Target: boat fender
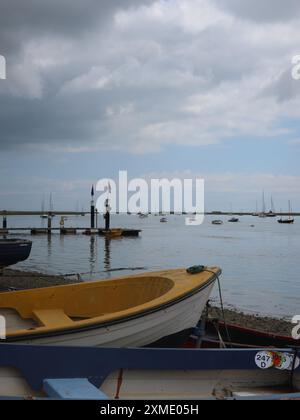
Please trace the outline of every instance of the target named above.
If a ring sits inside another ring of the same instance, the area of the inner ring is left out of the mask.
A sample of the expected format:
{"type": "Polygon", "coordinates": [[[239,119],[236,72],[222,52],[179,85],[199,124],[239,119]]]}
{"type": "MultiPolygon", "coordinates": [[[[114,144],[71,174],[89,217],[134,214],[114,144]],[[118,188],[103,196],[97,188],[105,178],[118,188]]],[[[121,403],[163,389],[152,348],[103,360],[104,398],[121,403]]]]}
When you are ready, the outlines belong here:
{"type": "Polygon", "coordinates": [[[202,265],[197,265],[199,266],[194,266],[187,269],[187,273],[192,275],[199,274],[205,271],[206,269],[206,267],[202,265]]]}

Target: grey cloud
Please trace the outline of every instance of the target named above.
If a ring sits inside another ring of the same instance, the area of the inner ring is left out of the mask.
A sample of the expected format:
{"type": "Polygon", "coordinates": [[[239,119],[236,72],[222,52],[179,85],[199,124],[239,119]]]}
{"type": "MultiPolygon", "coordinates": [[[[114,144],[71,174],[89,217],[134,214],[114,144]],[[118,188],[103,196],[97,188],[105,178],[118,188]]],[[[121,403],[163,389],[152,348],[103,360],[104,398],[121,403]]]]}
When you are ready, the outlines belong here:
{"type": "Polygon", "coordinates": [[[239,17],[259,22],[263,22],[284,21],[293,19],[300,15],[300,4],[299,0],[225,0],[213,0],[217,5],[239,17]]]}
{"type": "MultiPolygon", "coordinates": [[[[0,0],[4,7],[1,14],[0,32],[17,44],[10,50],[8,82],[0,83],[0,149],[20,147],[44,147],[56,149],[80,150],[86,148],[91,150],[104,149],[145,152],[158,150],[171,144],[211,144],[231,136],[273,134],[273,124],[280,113],[278,102],[291,94],[291,88],[284,83],[277,87],[270,84],[272,65],[279,74],[290,64],[285,58],[300,44],[297,30],[287,23],[285,31],[290,30],[295,39],[283,40],[272,26],[268,27],[246,24],[238,18],[234,19],[221,11],[217,25],[210,0],[182,0],[156,3],[155,8],[142,9],[136,14],[134,8],[125,14],[125,26],[116,24],[112,18],[117,9],[153,3],[139,0],[102,1],[96,0],[26,1],[28,10],[8,7],[14,3],[22,6],[23,2],[0,0]],[[30,45],[29,53],[20,52],[30,45]],[[5,22],[3,10],[8,14],[5,22]]],[[[244,0],[243,13],[235,8],[237,15],[249,16],[250,3],[244,0]]],[[[232,11],[235,3],[229,0],[228,4],[232,11]]]]}
{"type": "Polygon", "coordinates": [[[261,97],[266,95],[277,97],[278,101],[283,103],[294,99],[300,96],[300,84],[298,80],[293,80],[291,69],[285,71],[275,80],[261,93],[261,97]]]}
{"type": "Polygon", "coordinates": [[[79,38],[86,32],[88,32],[96,26],[100,28],[107,25],[109,19],[114,12],[119,9],[123,9],[134,5],[147,4],[153,0],[42,0],[0,0],[0,52],[10,55],[12,54],[12,49],[17,50],[27,38],[31,38],[44,36],[49,37],[53,36],[55,37],[62,36],[79,38]]]}

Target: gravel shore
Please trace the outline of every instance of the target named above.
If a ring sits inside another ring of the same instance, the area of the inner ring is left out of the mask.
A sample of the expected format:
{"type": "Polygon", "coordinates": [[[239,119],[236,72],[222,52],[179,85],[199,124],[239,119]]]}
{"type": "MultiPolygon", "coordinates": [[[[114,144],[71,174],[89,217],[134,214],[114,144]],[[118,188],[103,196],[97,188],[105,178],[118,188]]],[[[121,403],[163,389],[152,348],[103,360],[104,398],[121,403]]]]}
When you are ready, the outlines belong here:
{"type": "Polygon", "coordinates": [[[27,289],[42,288],[61,285],[77,283],[81,281],[75,277],[67,277],[51,275],[47,275],[35,272],[25,272],[17,270],[5,269],[0,276],[0,290],[15,289],[27,289]]]}
{"type": "MultiPolygon", "coordinates": [[[[290,336],[293,325],[285,319],[278,319],[256,315],[246,314],[237,310],[231,310],[225,309],[225,313],[226,323],[236,325],[246,328],[254,329],[259,331],[277,334],[279,335],[290,336]]],[[[211,307],[209,311],[209,317],[213,319],[217,319],[221,320],[223,319],[221,310],[216,307],[211,307]]]]}

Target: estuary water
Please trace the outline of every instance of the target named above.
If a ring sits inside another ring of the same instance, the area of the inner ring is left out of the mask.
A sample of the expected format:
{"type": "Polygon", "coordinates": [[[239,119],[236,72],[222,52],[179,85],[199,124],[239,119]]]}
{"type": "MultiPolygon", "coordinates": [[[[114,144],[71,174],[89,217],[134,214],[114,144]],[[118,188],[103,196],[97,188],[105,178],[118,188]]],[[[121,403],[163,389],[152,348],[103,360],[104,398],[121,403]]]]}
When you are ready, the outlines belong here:
{"type": "MultiPolygon", "coordinates": [[[[128,273],[132,274],[134,269],[143,268],[143,271],[152,271],[169,268],[187,267],[198,264],[218,266],[224,271],[221,280],[225,305],[229,308],[233,307],[249,313],[253,313],[290,318],[300,313],[300,275],[298,271],[299,265],[300,237],[300,218],[292,225],[279,225],[276,219],[261,219],[253,217],[240,217],[240,223],[228,223],[228,217],[223,217],[224,223],[221,227],[210,224],[214,217],[206,216],[204,224],[196,227],[185,226],[185,216],[169,216],[167,224],[162,224],[159,217],[151,216],[143,220],[135,216],[112,216],[112,227],[121,227],[142,229],[140,238],[125,238],[108,241],[100,237],[88,237],[81,234],[74,236],[61,236],[57,233],[49,237],[45,236],[32,237],[20,232],[13,236],[33,239],[33,247],[30,259],[14,267],[16,268],[54,274],[74,274],[81,273],[84,280],[93,280],[101,278],[111,278],[128,273]]],[[[8,221],[9,227],[42,227],[46,222],[37,217],[10,217],[8,221]]],[[[74,217],[67,220],[66,227],[89,227],[89,217],[74,217]]],[[[60,225],[58,216],[53,222],[53,227],[60,225]]],[[[217,287],[214,292],[213,299],[218,300],[217,287]]],[[[104,223],[99,218],[99,225],[104,223]]]]}

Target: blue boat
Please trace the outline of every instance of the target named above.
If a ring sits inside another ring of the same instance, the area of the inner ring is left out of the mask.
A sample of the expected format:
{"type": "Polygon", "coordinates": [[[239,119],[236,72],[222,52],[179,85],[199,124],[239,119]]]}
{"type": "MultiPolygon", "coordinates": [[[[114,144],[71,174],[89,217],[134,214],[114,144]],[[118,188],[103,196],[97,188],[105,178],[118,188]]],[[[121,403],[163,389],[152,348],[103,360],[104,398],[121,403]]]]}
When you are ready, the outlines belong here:
{"type": "Polygon", "coordinates": [[[32,247],[32,243],[31,241],[16,239],[0,239],[0,269],[13,265],[26,260],[30,255],[32,247]]]}
{"type": "Polygon", "coordinates": [[[3,344],[0,348],[0,393],[2,399],[46,399],[103,400],[188,400],[215,399],[219,400],[262,399],[267,400],[296,399],[300,398],[300,354],[295,350],[187,350],[83,348],[65,347],[49,347],[3,344]]]}

